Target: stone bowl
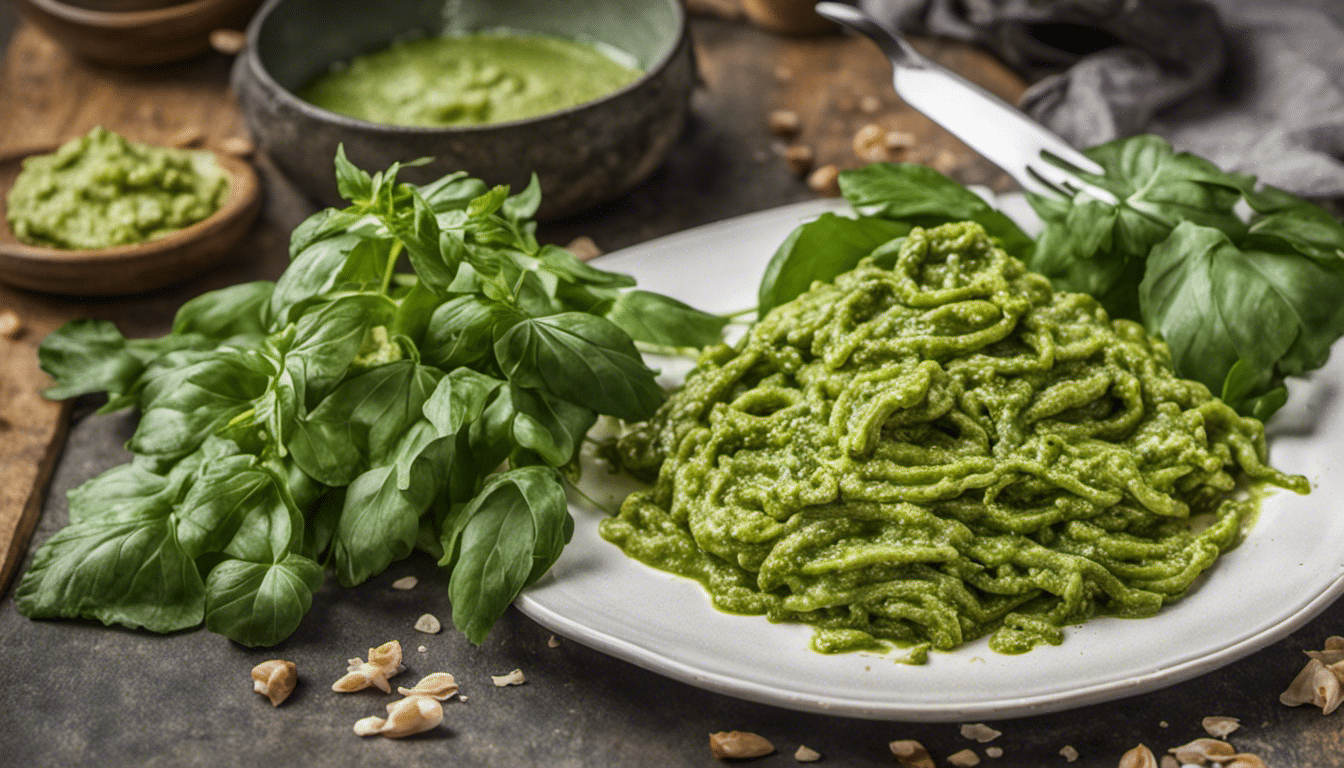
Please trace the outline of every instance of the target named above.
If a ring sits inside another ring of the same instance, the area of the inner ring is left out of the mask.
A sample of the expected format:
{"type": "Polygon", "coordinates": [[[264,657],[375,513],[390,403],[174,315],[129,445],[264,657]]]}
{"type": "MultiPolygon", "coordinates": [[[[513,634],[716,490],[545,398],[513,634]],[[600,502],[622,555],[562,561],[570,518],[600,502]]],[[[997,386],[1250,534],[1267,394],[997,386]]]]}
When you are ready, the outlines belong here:
{"type": "Polygon", "coordinates": [[[420,184],[461,169],[491,184],[509,184],[516,192],[536,173],[544,195],[538,218],[551,219],[577,213],[629,190],[651,174],[671,150],[685,124],[695,73],[682,0],[448,0],[268,0],[247,28],[247,46],[234,64],[233,86],[248,126],[257,144],[292,181],[321,205],[343,206],[335,183],[333,158],[340,143],[353,164],[371,171],[423,157],[435,158],[429,165],[403,170],[399,178],[420,184]],[[634,56],[645,75],[599,100],[534,118],[479,126],[432,128],[382,125],[337,114],[301,101],[294,93],[337,62],[380,49],[407,35],[481,31],[503,28],[608,44],[634,56]]]}

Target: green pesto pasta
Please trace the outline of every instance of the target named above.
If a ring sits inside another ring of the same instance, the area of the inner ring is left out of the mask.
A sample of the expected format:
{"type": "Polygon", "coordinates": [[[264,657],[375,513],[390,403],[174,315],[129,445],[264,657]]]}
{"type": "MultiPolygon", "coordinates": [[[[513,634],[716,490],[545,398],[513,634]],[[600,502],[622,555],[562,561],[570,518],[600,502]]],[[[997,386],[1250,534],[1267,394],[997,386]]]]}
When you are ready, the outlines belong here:
{"type": "Polygon", "coordinates": [[[1147,617],[1184,594],[1196,578],[1237,541],[1257,509],[1248,487],[1267,483],[1306,493],[1307,481],[1268,467],[1262,424],[1237,414],[1201,384],[1174,376],[1167,347],[1134,322],[1111,319],[1090,296],[1059,292],[993,244],[979,225],[967,222],[920,230],[880,248],[859,267],[767,314],[737,345],[708,348],[680,391],[618,447],[626,467],[657,481],[626,499],[618,516],[603,521],[600,533],[639,561],[700,581],[719,610],[813,624],[818,651],[913,645],[916,657],[991,633],[990,648],[1010,654],[1062,640],[1062,627],[1098,616],[1147,617]]]}

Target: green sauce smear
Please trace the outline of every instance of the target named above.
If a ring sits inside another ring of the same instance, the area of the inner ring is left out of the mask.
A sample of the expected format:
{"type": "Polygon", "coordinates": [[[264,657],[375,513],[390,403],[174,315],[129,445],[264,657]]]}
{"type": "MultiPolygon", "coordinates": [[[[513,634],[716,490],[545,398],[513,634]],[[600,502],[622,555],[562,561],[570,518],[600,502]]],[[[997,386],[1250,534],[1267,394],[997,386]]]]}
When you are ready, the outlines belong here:
{"type": "Polygon", "coordinates": [[[323,75],[298,92],[299,97],[319,107],[362,120],[389,125],[432,127],[483,125],[535,117],[589,102],[615,91],[639,78],[643,72],[618,62],[593,45],[541,35],[490,33],[472,35],[425,38],[399,42],[384,50],[357,57],[323,75]]]}
{"type": "Polygon", "coordinates": [[[210,152],[159,147],[130,141],[101,127],[95,127],[86,135],[63,144],[55,153],[27,158],[7,198],[7,219],[12,232],[22,243],[64,249],[95,249],[140,243],[171,234],[207,218],[222,206],[228,191],[228,177],[210,152]]]}
{"type": "Polygon", "coordinates": [[[628,469],[657,477],[651,489],[629,495],[617,516],[603,521],[600,533],[639,561],[700,581],[719,610],[811,624],[818,629],[811,647],[826,653],[873,648],[882,641],[914,649],[910,661],[919,662],[929,647],[946,651],[988,633],[995,652],[1018,653],[1063,640],[1063,627],[1097,616],[1144,617],[1181,597],[1220,554],[1236,544],[1258,505],[1245,488],[1268,484],[1308,493],[1308,481],[1268,467],[1263,425],[1212,397],[1204,385],[1175,376],[1167,346],[1134,322],[1111,319],[1091,296],[1053,291],[1049,283],[998,248],[978,224],[962,222],[914,232],[879,248],[857,268],[768,313],[737,345],[708,348],[685,383],[649,421],[617,446],[628,469]]]}

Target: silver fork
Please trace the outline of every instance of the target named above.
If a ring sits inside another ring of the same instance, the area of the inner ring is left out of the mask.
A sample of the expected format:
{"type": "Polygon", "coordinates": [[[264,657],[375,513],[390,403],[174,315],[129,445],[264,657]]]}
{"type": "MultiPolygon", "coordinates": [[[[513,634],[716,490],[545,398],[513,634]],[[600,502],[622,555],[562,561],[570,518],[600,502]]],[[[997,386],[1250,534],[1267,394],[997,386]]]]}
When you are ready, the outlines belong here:
{"type": "Polygon", "coordinates": [[[1081,188],[1096,197],[1114,202],[1114,197],[1107,192],[1079,180],[1053,163],[1062,163],[1077,170],[1100,175],[1104,169],[1058,136],[1003,100],[921,55],[900,35],[887,29],[875,19],[855,6],[837,2],[818,2],[815,7],[818,14],[867,36],[881,48],[892,64],[894,90],[909,105],[934,121],[1013,177],[1023,188],[1038,194],[1071,196],[1081,188]]]}

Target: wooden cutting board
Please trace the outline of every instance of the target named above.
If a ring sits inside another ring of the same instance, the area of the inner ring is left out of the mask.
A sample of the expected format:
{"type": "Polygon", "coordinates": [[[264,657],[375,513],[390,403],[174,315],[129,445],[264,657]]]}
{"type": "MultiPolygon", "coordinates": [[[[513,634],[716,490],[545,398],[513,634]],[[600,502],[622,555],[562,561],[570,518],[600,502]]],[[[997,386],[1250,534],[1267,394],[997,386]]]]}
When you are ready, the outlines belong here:
{"type": "MultiPolygon", "coordinates": [[[[227,91],[229,59],[215,53],[186,63],[147,70],[119,70],[96,67],[73,58],[44,34],[27,25],[19,28],[5,53],[0,81],[0,155],[81,135],[98,124],[136,140],[169,145],[217,146],[228,137],[246,135],[239,115],[227,91]]],[[[155,304],[154,296],[134,300],[81,300],[35,294],[0,285],[0,312],[14,311],[24,328],[15,338],[0,335],[0,594],[4,591],[22,559],[39,517],[47,483],[66,435],[70,403],[47,401],[39,392],[51,382],[37,365],[37,346],[46,335],[68,319],[91,316],[114,318],[129,336],[165,331],[142,319],[163,313],[137,312],[135,307],[155,304]]]]}

